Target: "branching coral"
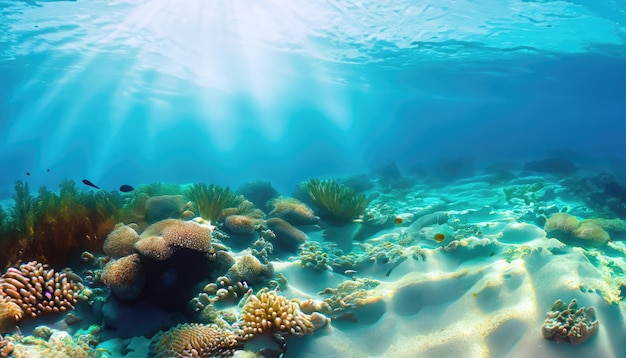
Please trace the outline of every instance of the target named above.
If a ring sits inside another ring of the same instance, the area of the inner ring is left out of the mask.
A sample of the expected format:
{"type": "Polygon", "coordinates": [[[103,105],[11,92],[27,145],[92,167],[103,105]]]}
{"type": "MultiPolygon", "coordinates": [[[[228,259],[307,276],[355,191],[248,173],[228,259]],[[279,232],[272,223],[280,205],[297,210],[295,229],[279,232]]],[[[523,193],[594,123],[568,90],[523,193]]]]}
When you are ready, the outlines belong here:
{"type": "MultiPolygon", "coordinates": [[[[243,196],[235,194],[227,187],[223,188],[219,186],[212,184],[208,186],[203,183],[196,183],[187,189],[186,194],[188,198],[196,204],[198,214],[203,218],[212,222],[216,222],[224,217],[223,210],[229,208],[237,208],[246,202],[243,196]]],[[[245,207],[233,213],[228,214],[245,214],[245,207]]]]}
{"type": "Polygon", "coordinates": [[[326,322],[325,316],[315,312],[315,316],[304,314],[301,310],[297,301],[288,299],[284,296],[278,295],[276,291],[269,291],[265,289],[260,291],[255,295],[250,295],[242,309],[241,335],[241,339],[246,340],[250,339],[265,332],[274,332],[278,331],[295,335],[303,335],[312,333],[318,324],[324,325],[326,322]]]}
{"type": "Polygon", "coordinates": [[[576,345],[584,342],[596,334],[599,327],[598,321],[596,320],[595,309],[592,307],[587,308],[583,307],[579,308],[574,298],[567,306],[564,301],[557,299],[554,303],[550,311],[547,312],[547,318],[542,326],[542,333],[544,338],[561,342],[569,342],[576,345]]]}
{"type": "Polygon", "coordinates": [[[364,194],[359,194],[350,188],[337,182],[336,180],[321,180],[312,177],[304,186],[314,204],[318,206],[322,212],[323,216],[339,224],[344,224],[352,220],[364,212],[368,204],[368,200],[364,194]]]}
{"type": "Polygon", "coordinates": [[[7,297],[21,308],[25,317],[36,317],[44,313],[63,312],[73,309],[78,300],[79,294],[83,287],[80,282],[74,282],[68,274],[56,272],[43,264],[33,261],[19,266],[18,268],[10,267],[0,278],[0,297],[7,297]]]}
{"type": "Polygon", "coordinates": [[[215,325],[193,324],[181,324],[165,332],[158,333],[152,340],[150,347],[150,356],[157,358],[179,358],[188,357],[192,358],[217,357],[228,357],[232,356],[239,346],[236,336],[232,332],[222,329],[215,325]]]}

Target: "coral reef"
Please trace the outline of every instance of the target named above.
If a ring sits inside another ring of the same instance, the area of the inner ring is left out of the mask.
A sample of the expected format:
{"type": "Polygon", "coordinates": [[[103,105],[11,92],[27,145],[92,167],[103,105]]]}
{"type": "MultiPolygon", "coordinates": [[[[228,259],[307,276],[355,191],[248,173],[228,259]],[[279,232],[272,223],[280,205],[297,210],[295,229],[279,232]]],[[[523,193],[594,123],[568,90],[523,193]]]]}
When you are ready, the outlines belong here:
{"type": "Polygon", "coordinates": [[[165,219],[149,226],[141,233],[140,240],[134,244],[134,248],[142,255],[158,260],[164,260],[170,258],[175,251],[181,248],[185,248],[201,252],[208,252],[211,248],[210,244],[214,227],[207,222],[202,220],[183,221],[174,219],[165,219]]]}
{"type": "Polygon", "coordinates": [[[579,221],[575,216],[565,213],[555,213],[547,219],[544,228],[547,234],[564,242],[574,242],[578,239],[581,243],[593,245],[604,245],[610,240],[610,236],[601,225],[601,221],[590,219],[579,221]]]}
{"type": "Polygon", "coordinates": [[[110,257],[117,258],[129,255],[133,252],[135,242],[139,241],[139,235],[136,230],[129,226],[124,224],[118,224],[113,231],[109,234],[105,240],[102,248],[105,254],[110,257]]]}
{"type": "Polygon", "coordinates": [[[101,358],[111,357],[106,350],[94,348],[99,342],[100,326],[91,326],[86,330],[80,330],[72,336],[66,332],[48,328],[49,327],[38,327],[32,336],[22,337],[10,337],[14,349],[11,357],[20,358],[101,358]]]}
{"type": "Polygon", "coordinates": [[[339,314],[346,310],[360,307],[372,303],[376,302],[382,299],[381,295],[375,293],[375,288],[379,286],[380,282],[376,280],[365,278],[355,278],[357,279],[343,281],[335,288],[328,288],[318,293],[321,295],[330,295],[323,300],[332,310],[332,314],[339,314]]]}
{"type": "Polygon", "coordinates": [[[573,344],[580,344],[592,337],[597,333],[599,326],[595,313],[594,307],[585,308],[585,307],[578,308],[576,299],[572,299],[568,305],[560,299],[557,299],[552,306],[551,310],[546,313],[547,318],[542,326],[542,333],[544,338],[561,342],[569,342],[573,344]]]}
{"type": "Polygon", "coordinates": [[[337,224],[344,224],[349,222],[363,214],[368,204],[368,200],[364,194],[359,194],[350,188],[337,182],[336,180],[321,180],[312,177],[304,186],[314,204],[321,210],[322,216],[337,224]]]}
{"type": "Polygon", "coordinates": [[[78,300],[79,294],[83,287],[82,283],[73,280],[74,274],[70,275],[64,272],[56,272],[45,265],[34,261],[20,265],[18,268],[10,267],[0,278],[0,297],[7,297],[22,309],[24,317],[36,317],[42,314],[62,312],[73,309],[78,300]]]}
{"type": "Polygon", "coordinates": [[[304,203],[294,198],[282,198],[276,198],[270,201],[269,204],[272,208],[268,216],[281,218],[293,225],[305,225],[314,224],[319,221],[319,217],[315,215],[313,210],[304,203]]]}
{"type": "Polygon", "coordinates": [[[240,322],[241,334],[241,339],[248,340],[253,338],[266,332],[274,332],[278,331],[294,335],[303,335],[312,333],[317,326],[323,326],[328,321],[322,314],[314,312],[311,316],[302,312],[297,301],[288,299],[284,296],[278,295],[276,291],[270,291],[264,288],[255,295],[250,295],[247,300],[242,309],[242,321],[240,322]]]}
{"type": "Polygon", "coordinates": [[[6,358],[10,356],[14,350],[14,344],[13,342],[6,339],[4,339],[0,334],[0,358],[6,358]]]}
{"type": "Polygon", "coordinates": [[[156,358],[178,358],[189,357],[193,358],[214,357],[229,357],[233,355],[239,346],[237,338],[233,333],[220,328],[215,325],[207,325],[193,323],[189,324],[181,324],[165,332],[161,332],[154,336],[150,345],[150,356],[156,358]]]}
{"type": "Polygon", "coordinates": [[[115,296],[123,300],[133,300],[138,296],[144,287],[146,279],[144,270],[139,258],[139,254],[133,254],[108,262],[104,267],[102,271],[102,279],[104,283],[112,292],[115,296]]]}

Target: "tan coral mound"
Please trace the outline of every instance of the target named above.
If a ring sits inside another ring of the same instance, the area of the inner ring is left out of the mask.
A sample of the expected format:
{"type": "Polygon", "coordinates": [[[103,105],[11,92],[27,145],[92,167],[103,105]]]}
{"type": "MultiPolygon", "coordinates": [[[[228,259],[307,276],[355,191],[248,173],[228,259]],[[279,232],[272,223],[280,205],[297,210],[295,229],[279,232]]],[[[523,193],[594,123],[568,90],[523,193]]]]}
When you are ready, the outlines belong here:
{"type": "Polygon", "coordinates": [[[112,232],[107,237],[103,245],[103,250],[106,255],[116,258],[122,257],[133,253],[133,246],[139,239],[139,234],[132,227],[122,224],[118,224],[112,232]]]}
{"type": "MultiPolygon", "coordinates": [[[[312,333],[317,325],[312,322],[312,316],[305,314],[301,311],[298,303],[283,296],[279,295],[274,291],[261,290],[255,295],[250,296],[242,309],[241,336],[241,340],[248,340],[258,335],[268,332],[280,331],[296,335],[303,335],[312,333]]],[[[316,320],[323,314],[316,314],[316,320]]]]}
{"type": "Polygon", "coordinates": [[[133,300],[139,295],[145,284],[145,273],[138,254],[133,254],[116,260],[112,260],[104,266],[102,273],[103,282],[109,287],[114,295],[123,300],[133,300]]]}
{"type": "Polygon", "coordinates": [[[231,332],[221,329],[215,325],[194,324],[181,324],[165,332],[158,333],[153,339],[150,345],[150,357],[158,358],[209,357],[228,357],[233,355],[237,349],[239,345],[235,335],[231,332]]]}
{"type": "Polygon", "coordinates": [[[17,268],[11,266],[0,278],[0,297],[7,297],[21,308],[25,317],[36,317],[43,313],[54,312],[63,312],[73,309],[78,300],[79,293],[83,287],[82,283],[72,281],[66,273],[60,273],[48,268],[49,266],[33,261],[21,265],[17,268]]]}
{"type": "Polygon", "coordinates": [[[213,230],[216,228],[206,221],[196,222],[195,220],[189,221],[185,221],[174,219],[167,219],[155,223],[147,227],[140,236],[140,240],[135,243],[134,248],[143,255],[159,260],[167,260],[177,250],[181,248],[185,248],[201,252],[208,252],[211,246],[210,244],[213,230]]]}
{"type": "Polygon", "coordinates": [[[281,218],[293,225],[303,225],[314,224],[319,221],[319,217],[315,215],[314,211],[304,203],[294,198],[286,198],[282,197],[280,198],[272,199],[269,203],[273,210],[267,216],[281,218]]]}
{"type": "Polygon", "coordinates": [[[262,223],[259,219],[244,215],[228,215],[225,220],[225,226],[228,231],[235,234],[251,234],[261,227],[262,223]]]}

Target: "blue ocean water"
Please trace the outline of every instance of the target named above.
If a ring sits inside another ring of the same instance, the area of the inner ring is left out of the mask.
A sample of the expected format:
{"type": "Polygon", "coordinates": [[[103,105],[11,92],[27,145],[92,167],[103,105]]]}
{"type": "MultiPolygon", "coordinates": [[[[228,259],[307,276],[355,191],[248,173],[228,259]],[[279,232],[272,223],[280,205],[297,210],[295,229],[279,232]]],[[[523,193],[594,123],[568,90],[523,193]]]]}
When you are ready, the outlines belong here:
{"type": "MultiPolygon", "coordinates": [[[[89,1],[0,0],[0,202],[6,210],[12,206],[15,181],[27,182],[33,193],[42,185],[55,190],[64,178],[80,183],[85,178],[107,191],[116,191],[122,185],[211,183],[232,188],[257,180],[267,180],[284,196],[290,196],[299,184],[311,178],[339,178],[396,169],[412,183],[366,190],[372,211],[391,215],[384,229],[351,233],[302,229],[312,238],[353,235],[376,247],[380,235],[425,235],[431,239],[440,228],[447,238],[470,234],[467,229],[430,220],[419,221],[420,215],[442,212],[483,228],[485,235],[506,235],[508,219],[542,228],[553,211],[573,213],[581,222],[590,218],[625,219],[626,187],[626,1],[620,0],[393,1],[317,0],[304,2],[248,1],[95,0],[89,1]],[[526,163],[548,158],[566,160],[587,176],[610,172],[611,182],[597,200],[590,188],[587,202],[562,195],[559,168],[532,174],[516,172],[516,178],[497,187],[476,187],[484,197],[472,198],[473,189],[464,186],[493,164],[513,161],[517,171],[526,163]],[[546,186],[545,198],[519,193],[519,202],[534,198],[522,209],[497,196],[507,184],[522,187],[535,180],[546,186]],[[490,234],[482,206],[515,214],[501,217],[490,234]],[[432,189],[452,182],[449,192],[432,189]],[[420,225],[403,222],[408,216],[420,225]],[[413,195],[401,190],[411,187],[413,195]]],[[[528,349],[532,345],[517,335],[518,352],[489,344],[493,354],[471,356],[521,356],[523,352],[556,352],[552,346],[528,349]]],[[[623,290],[626,264],[606,283],[615,291],[623,290]]],[[[312,342],[294,344],[304,356],[319,354],[312,342]]],[[[556,297],[546,293],[539,310],[541,319],[556,297]]],[[[366,271],[383,282],[395,268],[366,271]]],[[[623,230],[605,227],[613,242],[623,240],[623,230]]],[[[624,356],[626,348],[618,344],[604,351],[624,356]]],[[[524,238],[534,238],[534,230],[515,227],[524,238]]],[[[604,287],[597,286],[598,295],[614,304],[604,287]]],[[[429,356],[451,356],[452,351],[428,351],[429,356]]],[[[399,275],[412,271],[399,259],[399,275]]],[[[599,306],[605,302],[594,298],[583,304],[599,306]]],[[[613,308],[597,309],[606,319],[613,308]]],[[[337,357],[344,350],[320,350],[337,357]]],[[[393,349],[371,354],[391,357],[393,349]]],[[[277,272],[289,256],[278,257],[277,272]]],[[[626,252],[613,246],[610,257],[626,252]]],[[[350,331],[339,321],[337,328],[344,334],[350,331]]],[[[496,259],[506,250],[494,249],[496,259]]],[[[280,274],[299,276],[287,269],[280,274]]],[[[338,342],[324,341],[329,348],[338,342]]],[[[470,288],[480,280],[465,283],[470,288]]]]}
{"type": "Polygon", "coordinates": [[[526,1],[473,3],[463,1],[450,5],[362,2],[316,2],[305,5],[199,3],[177,4],[166,1],[25,2],[2,1],[1,77],[2,188],[10,187],[15,179],[27,179],[38,185],[64,178],[90,178],[112,188],[121,183],[214,181],[235,186],[252,178],[265,178],[286,189],[311,175],[324,176],[364,171],[393,162],[404,168],[445,158],[472,157],[479,162],[543,157],[547,150],[568,149],[597,159],[624,157],[624,47],[623,10],[616,1],[614,7],[583,2],[526,1]]]}

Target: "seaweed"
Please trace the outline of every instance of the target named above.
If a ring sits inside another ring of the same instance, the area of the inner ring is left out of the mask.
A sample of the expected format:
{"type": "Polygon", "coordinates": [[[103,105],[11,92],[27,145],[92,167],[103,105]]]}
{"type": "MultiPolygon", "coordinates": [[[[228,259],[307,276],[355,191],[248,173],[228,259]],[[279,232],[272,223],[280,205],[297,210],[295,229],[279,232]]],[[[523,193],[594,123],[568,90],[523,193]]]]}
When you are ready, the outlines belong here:
{"type": "Polygon", "coordinates": [[[360,194],[345,185],[338,183],[335,179],[325,180],[320,180],[316,178],[311,178],[303,185],[313,202],[321,211],[320,216],[324,217],[337,224],[343,225],[351,221],[363,213],[369,203],[367,198],[364,194],[360,194]]]}
{"type": "Polygon", "coordinates": [[[203,218],[215,222],[222,219],[227,215],[236,214],[244,214],[251,211],[253,206],[251,202],[247,201],[242,195],[238,195],[231,191],[229,187],[223,187],[212,184],[208,186],[203,183],[195,183],[188,188],[185,194],[189,199],[195,203],[198,214],[203,218]],[[235,209],[233,210],[225,210],[227,209],[235,209]]]}

